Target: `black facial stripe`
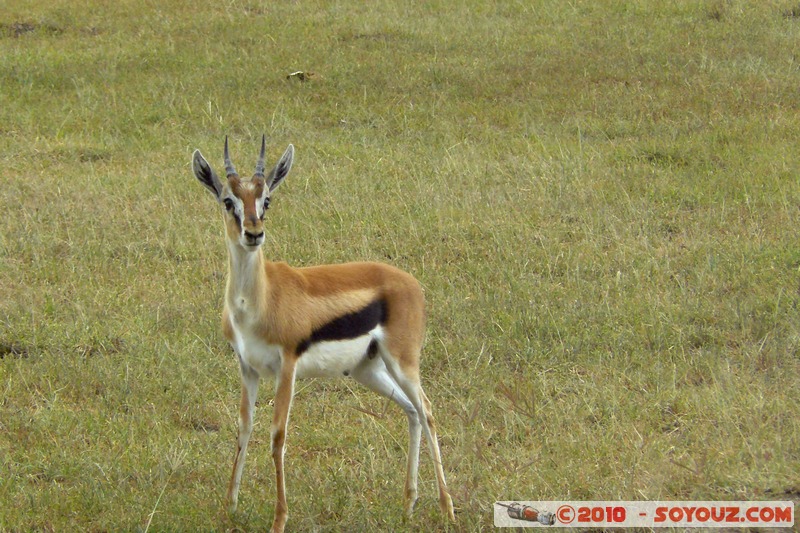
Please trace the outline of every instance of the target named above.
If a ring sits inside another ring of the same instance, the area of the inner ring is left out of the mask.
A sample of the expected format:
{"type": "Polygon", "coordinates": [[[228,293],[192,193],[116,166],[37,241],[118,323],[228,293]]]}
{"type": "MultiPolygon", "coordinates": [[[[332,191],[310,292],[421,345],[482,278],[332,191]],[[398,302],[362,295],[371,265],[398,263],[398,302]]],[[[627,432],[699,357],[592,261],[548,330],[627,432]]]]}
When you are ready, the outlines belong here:
{"type": "Polygon", "coordinates": [[[232,215],[237,225],[237,226],[241,227],[241,219],[237,212],[236,205],[232,199],[226,197],[223,201],[226,211],[232,215]]]}
{"type": "Polygon", "coordinates": [[[372,302],[360,310],[343,315],[333,320],[313,331],[310,337],[300,342],[297,347],[296,354],[300,355],[308,349],[311,344],[319,342],[343,340],[355,338],[365,334],[374,329],[377,325],[385,323],[387,318],[387,309],[386,302],[381,299],[372,302]]]}

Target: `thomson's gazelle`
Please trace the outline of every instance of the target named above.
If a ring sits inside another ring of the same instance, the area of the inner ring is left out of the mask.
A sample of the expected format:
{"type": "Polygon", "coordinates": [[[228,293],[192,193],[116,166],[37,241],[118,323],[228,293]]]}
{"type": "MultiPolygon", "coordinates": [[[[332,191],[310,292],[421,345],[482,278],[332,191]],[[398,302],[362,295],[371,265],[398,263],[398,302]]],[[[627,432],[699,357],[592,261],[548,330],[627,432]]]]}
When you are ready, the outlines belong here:
{"type": "Polygon", "coordinates": [[[252,179],[240,178],[230,160],[226,136],[224,154],[226,178],[221,180],[198,150],[193,153],[193,173],[222,206],[229,260],[229,268],[222,320],[223,332],[239,358],[242,384],[237,448],[227,496],[230,507],[235,510],[248,442],[251,434],[259,377],[274,376],[276,387],[271,431],[272,455],[276,472],[276,507],[272,531],[283,531],[287,516],[283,463],[285,437],[296,377],[350,377],[398,404],[408,416],[409,446],[404,497],[405,512],[411,513],[417,497],[417,476],[421,434],[423,430],[434,462],[441,510],[452,520],[455,512],[446,485],[430,402],[420,386],[419,363],[424,331],[424,298],[419,284],[410,274],[381,263],[353,263],[302,268],[266,261],[260,249],[264,241],[264,217],[273,191],[283,182],[292,165],[294,149],[291,144],[272,170],[265,175],[265,139],[252,179]]]}

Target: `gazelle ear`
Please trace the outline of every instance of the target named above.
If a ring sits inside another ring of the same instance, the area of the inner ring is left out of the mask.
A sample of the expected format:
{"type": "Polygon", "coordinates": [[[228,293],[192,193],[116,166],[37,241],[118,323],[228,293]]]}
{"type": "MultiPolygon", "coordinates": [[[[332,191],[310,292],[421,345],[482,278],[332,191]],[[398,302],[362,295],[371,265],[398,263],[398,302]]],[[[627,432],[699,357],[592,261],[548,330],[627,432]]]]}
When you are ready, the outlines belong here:
{"type": "Polygon", "coordinates": [[[285,152],[270,173],[266,181],[270,193],[276,189],[283,181],[290,170],[292,165],[294,153],[294,148],[292,144],[290,144],[285,152]]]}
{"type": "Polygon", "coordinates": [[[222,190],[222,184],[218,177],[206,160],[202,155],[199,150],[195,150],[192,161],[192,167],[195,177],[207,188],[212,192],[217,200],[219,200],[222,190]]]}

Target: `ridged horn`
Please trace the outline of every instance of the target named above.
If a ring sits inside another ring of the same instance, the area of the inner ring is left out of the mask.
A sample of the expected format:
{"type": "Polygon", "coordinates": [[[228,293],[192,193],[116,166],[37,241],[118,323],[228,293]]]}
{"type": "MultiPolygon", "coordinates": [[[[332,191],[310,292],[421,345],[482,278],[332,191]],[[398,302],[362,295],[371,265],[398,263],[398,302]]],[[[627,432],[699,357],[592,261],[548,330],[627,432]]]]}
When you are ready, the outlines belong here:
{"type": "Polygon", "coordinates": [[[258,161],[256,165],[254,177],[258,177],[265,178],[264,172],[265,170],[265,135],[262,135],[262,141],[260,153],[258,161]]]}
{"type": "Polygon", "coordinates": [[[227,134],[225,138],[224,153],[224,161],[226,173],[227,177],[235,176],[237,173],[231,161],[229,156],[228,143],[228,139],[227,134]]]}

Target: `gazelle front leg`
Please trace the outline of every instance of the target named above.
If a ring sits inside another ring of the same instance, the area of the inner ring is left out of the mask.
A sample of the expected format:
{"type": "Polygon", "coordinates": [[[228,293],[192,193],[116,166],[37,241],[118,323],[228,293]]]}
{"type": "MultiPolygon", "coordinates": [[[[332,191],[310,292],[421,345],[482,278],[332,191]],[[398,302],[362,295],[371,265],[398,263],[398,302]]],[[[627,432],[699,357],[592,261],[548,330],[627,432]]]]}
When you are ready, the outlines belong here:
{"type": "Polygon", "coordinates": [[[274,410],[271,434],[272,440],[272,454],[276,476],[276,499],[275,514],[272,529],[272,533],[280,533],[284,531],[284,527],[288,517],[288,509],[285,492],[284,463],[284,447],[289,415],[294,389],[296,358],[295,353],[283,353],[280,372],[276,377],[276,391],[274,401],[274,410]]]}
{"type": "Polygon", "coordinates": [[[238,424],[237,449],[235,455],[232,474],[229,485],[227,495],[228,508],[231,512],[235,511],[238,503],[238,495],[248,444],[252,431],[259,377],[255,370],[250,367],[240,358],[240,365],[242,386],[238,424]]]}

